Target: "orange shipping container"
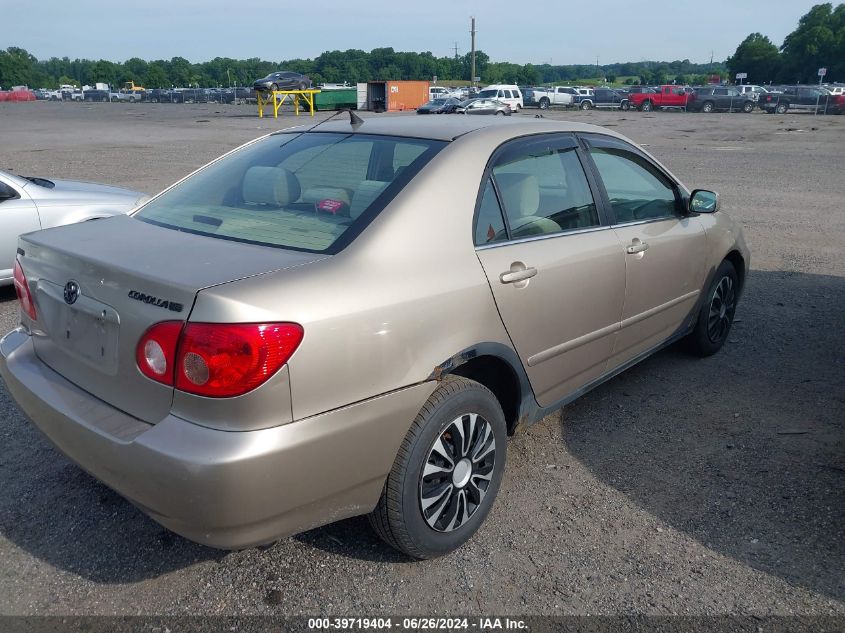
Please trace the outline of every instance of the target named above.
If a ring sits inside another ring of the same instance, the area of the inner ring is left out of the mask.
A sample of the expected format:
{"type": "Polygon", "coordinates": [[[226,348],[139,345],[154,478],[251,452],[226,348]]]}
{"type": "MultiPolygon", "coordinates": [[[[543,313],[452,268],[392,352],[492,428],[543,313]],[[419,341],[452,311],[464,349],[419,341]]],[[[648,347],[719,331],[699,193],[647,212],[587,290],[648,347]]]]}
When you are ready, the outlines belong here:
{"type": "Polygon", "coordinates": [[[388,111],[414,110],[429,101],[429,81],[387,81],[386,87],[388,107],[388,111]]]}

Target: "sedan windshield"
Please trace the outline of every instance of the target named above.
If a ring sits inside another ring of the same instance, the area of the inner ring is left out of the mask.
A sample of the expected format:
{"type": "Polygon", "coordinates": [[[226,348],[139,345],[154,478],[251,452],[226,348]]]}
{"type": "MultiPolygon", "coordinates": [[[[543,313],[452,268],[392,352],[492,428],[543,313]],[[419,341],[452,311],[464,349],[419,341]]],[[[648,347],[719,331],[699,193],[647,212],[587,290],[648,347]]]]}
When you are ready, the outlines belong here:
{"type": "Polygon", "coordinates": [[[332,254],[345,247],[446,143],[439,141],[369,135],[312,132],[277,134],[263,138],[213,163],[153,200],[134,214],[137,219],[171,229],[261,245],[332,254]]]}

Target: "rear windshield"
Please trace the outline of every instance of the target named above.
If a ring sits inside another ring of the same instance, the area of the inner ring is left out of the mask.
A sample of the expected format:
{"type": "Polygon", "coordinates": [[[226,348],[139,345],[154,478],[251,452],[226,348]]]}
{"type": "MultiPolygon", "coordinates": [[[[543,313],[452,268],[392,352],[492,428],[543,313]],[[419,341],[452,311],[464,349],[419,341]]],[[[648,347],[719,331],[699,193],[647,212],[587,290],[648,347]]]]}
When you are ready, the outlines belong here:
{"type": "Polygon", "coordinates": [[[134,217],[143,221],[172,229],[249,243],[311,252],[334,253],[345,247],[446,143],[441,141],[370,135],[311,132],[272,135],[249,145],[210,165],[141,208],[134,217]]]}

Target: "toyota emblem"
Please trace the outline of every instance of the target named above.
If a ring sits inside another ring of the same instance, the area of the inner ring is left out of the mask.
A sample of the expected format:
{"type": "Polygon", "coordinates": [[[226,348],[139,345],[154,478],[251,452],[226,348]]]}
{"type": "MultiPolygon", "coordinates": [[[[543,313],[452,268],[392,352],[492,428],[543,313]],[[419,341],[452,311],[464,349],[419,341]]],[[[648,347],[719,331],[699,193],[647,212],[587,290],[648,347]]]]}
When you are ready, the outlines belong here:
{"type": "Polygon", "coordinates": [[[65,302],[69,305],[75,303],[79,296],[80,290],[78,283],[72,280],[66,283],[63,294],[65,302]]]}

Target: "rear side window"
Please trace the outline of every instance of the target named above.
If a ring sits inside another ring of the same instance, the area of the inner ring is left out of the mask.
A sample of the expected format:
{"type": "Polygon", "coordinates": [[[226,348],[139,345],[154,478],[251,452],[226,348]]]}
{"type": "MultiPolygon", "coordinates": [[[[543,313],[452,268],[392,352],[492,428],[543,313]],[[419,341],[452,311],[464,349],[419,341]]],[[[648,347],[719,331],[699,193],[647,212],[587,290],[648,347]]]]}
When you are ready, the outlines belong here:
{"type": "Polygon", "coordinates": [[[555,233],[599,225],[597,210],[582,167],[574,147],[555,148],[534,145],[526,147],[524,152],[515,152],[493,167],[493,176],[504,207],[512,238],[555,233]]]}
{"type": "Polygon", "coordinates": [[[501,209],[495,191],[488,177],[482,196],[475,228],[475,245],[479,246],[507,240],[507,236],[501,209]]]}
{"type": "Polygon", "coordinates": [[[214,163],[144,206],[134,217],[166,228],[248,243],[330,254],[337,252],[352,240],[402,188],[446,143],[439,141],[369,135],[314,132],[272,135],[249,145],[214,163]]]}

